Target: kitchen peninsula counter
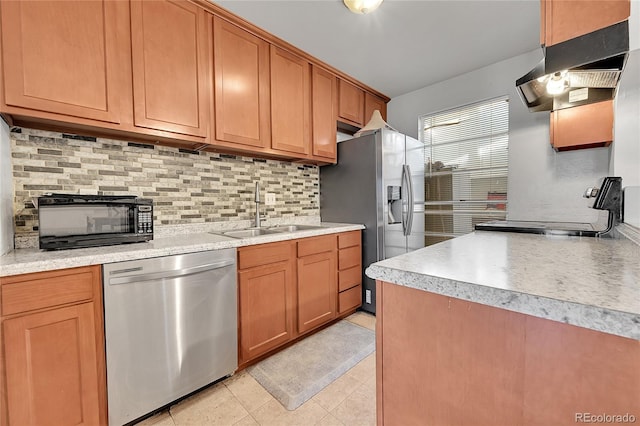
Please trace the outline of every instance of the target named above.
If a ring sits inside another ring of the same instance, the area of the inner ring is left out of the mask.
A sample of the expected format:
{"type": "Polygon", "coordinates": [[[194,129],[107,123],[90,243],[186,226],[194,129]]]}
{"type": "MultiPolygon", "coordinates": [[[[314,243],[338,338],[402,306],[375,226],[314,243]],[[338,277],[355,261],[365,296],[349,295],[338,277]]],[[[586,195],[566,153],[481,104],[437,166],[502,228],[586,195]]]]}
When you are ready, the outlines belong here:
{"type": "Polygon", "coordinates": [[[640,290],[640,246],[627,239],[603,239],[478,231],[471,234],[372,264],[365,273],[377,281],[376,328],[377,424],[555,425],[572,425],[583,422],[613,423],[640,419],[640,290]]]}
{"type": "Polygon", "coordinates": [[[608,239],[581,237],[550,236],[501,232],[476,232],[416,251],[372,264],[365,273],[374,279],[499,308],[574,325],[594,330],[640,340],[640,246],[627,239],[608,239]]]}
{"type": "Polygon", "coordinates": [[[292,232],[283,232],[247,238],[234,238],[223,235],[224,231],[233,229],[219,229],[215,231],[186,232],[160,235],[150,242],[54,251],[46,251],[32,248],[14,250],[5,255],[0,257],[0,277],[84,266],[165,256],[228,248],[234,248],[251,245],[268,243],[364,229],[364,225],[321,222],[315,224],[320,228],[303,230],[292,232]]]}

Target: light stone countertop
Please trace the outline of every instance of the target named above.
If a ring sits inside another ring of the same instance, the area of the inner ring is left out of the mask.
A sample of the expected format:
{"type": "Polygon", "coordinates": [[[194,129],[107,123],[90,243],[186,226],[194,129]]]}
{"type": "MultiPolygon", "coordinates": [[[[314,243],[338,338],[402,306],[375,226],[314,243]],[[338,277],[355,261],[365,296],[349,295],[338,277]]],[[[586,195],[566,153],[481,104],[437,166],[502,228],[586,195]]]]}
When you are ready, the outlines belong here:
{"type": "Polygon", "coordinates": [[[629,338],[640,340],[640,246],[627,239],[603,239],[583,237],[550,236],[501,232],[476,232],[429,247],[372,264],[366,271],[368,277],[404,286],[561,322],[629,338]]]}
{"type": "MultiPolygon", "coordinates": [[[[0,277],[36,272],[141,259],[219,249],[230,248],[310,237],[356,230],[364,229],[364,225],[352,224],[344,224],[321,222],[321,228],[293,232],[277,233],[242,239],[228,237],[223,235],[207,232],[188,233],[173,235],[169,233],[156,238],[149,242],[67,250],[47,251],[32,248],[14,250],[5,255],[0,257],[0,277]]],[[[223,232],[217,228],[215,232],[223,232]]]]}

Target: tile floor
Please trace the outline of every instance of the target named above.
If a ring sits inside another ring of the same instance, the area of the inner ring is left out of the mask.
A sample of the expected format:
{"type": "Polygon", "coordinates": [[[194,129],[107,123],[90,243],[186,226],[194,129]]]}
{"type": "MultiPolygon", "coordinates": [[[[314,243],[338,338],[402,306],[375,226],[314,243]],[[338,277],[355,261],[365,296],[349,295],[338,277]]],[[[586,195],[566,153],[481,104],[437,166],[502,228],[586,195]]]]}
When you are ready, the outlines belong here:
{"type": "MultiPolygon", "coordinates": [[[[173,406],[168,410],[143,421],[137,426],[196,426],[207,425],[235,426],[264,425],[274,426],[279,425],[306,426],[310,425],[329,426],[364,426],[375,425],[375,352],[374,352],[294,411],[288,411],[274,398],[245,370],[173,406]]],[[[375,330],[375,316],[362,312],[357,312],[347,318],[350,322],[375,330]]]]}

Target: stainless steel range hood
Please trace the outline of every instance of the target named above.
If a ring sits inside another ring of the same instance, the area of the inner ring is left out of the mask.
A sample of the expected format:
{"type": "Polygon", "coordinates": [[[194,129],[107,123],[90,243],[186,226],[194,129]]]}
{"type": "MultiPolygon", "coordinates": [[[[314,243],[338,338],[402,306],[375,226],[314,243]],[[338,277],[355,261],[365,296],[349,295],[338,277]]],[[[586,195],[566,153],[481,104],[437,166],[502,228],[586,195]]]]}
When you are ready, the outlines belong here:
{"type": "Polygon", "coordinates": [[[619,23],[555,45],[544,47],[544,58],[534,69],[515,82],[521,97],[531,112],[542,111],[549,111],[613,99],[615,95],[618,83],[627,59],[629,47],[629,30],[627,20],[619,23]],[[549,94],[549,87],[553,93],[555,87],[556,94],[549,94]]]}

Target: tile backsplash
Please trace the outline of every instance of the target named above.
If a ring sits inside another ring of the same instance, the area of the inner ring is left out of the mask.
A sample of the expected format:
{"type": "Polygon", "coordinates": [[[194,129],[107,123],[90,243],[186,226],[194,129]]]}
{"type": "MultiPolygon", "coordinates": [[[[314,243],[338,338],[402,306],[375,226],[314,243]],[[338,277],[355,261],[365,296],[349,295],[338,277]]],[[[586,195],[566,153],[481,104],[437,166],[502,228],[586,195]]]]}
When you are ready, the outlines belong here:
{"type": "Polygon", "coordinates": [[[154,199],[154,217],[156,226],[201,223],[252,219],[255,213],[254,194],[255,182],[259,182],[262,195],[268,192],[276,194],[276,205],[262,205],[261,213],[266,214],[267,219],[300,216],[319,216],[319,175],[317,166],[295,164],[287,162],[189,150],[14,127],[10,132],[14,188],[15,237],[38,230],[37,212],[32,203],[32,198],[48,192],[117,195],[124,193],[154,199]]]}

